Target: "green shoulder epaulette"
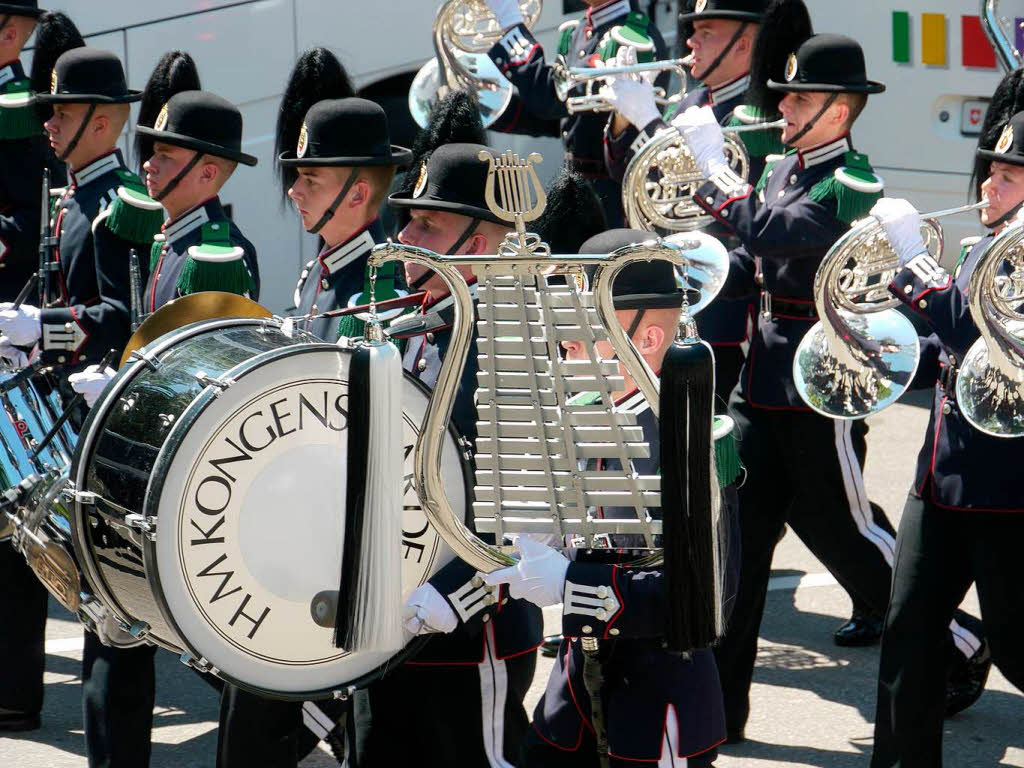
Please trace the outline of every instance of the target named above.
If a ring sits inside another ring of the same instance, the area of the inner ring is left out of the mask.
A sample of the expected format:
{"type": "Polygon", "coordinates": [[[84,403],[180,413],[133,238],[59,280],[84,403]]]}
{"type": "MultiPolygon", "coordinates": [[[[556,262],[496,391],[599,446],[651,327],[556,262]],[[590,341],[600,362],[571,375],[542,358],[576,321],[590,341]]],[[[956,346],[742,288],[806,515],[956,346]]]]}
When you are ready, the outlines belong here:
{"type": "Polygon", "coordinates": [[[153,243],[150,250],[149,272],[152,275],[156,270],[163,252],[163,248],[166,242],[166,237],[163,233],[154,234],[153,243]]]}
{"type": "Polygon", "coordinates": [[[982,238],[981,236],[970,236],[962,239],[960,243],[960,254],[952,274],[954,280],[956,279],[965,261],[971,250],[982,238]]]}
{"type": "Polygon", "coordinates": [[[813,201],[819,202],[833,197],[837,203],[836,219],[848,224],[867,215],[880,197],[884,186],[883,180],[873,172],[866,155],[852,151],[844,155],[845,166],[836,169],[832,176],[826,178],[814,185],[807,196],[813,201]]]}
{"type": "Polygon", "coordinates": [[[176,286],[182,296],[205,291],[219,291],[251,296],[255,289],[255,282],[244,259],[245,250],[231,242],[229,221],[209,221],[201,226],[200,245],[190,247],[176,286]]]}
{"type": "Polygon", "coordinates": [[[777,155],[767,155],[765,158],[765,166],[761,176],[755,187],[755,194],[760,194],[765,188],[773,172],[775,165],[787,156],[784,153],[777,155]]]}
{"type": "Polygon", "coordinates": [[[117,195],[110,207],[110,212],[106,222],[108,228],[122,239],[148,246],[152,244],[154,235],[158,233],[165,218],[165,213],[161,204],[147,195],[144,186],[138,176],[124,168],[116,172],[123,184],[117,190],[117,195]]]}
{"type": "Polygon", "coordinates": [[[569,55],[573,36],[580,20],[569,20],[561,24],[558,29],[559,35],[559,41],[557,51],[558,55],[565,56],[569,55]]]}
{"type": "Polygon", "coordinates": [[[633,46],[636,50],[638,63],[645,63],[653,61],[655,54],[655,47],[654,42],[649,33],[650,19],[645,13],[634,11],[628,14],[624,24],[612,28],[602,41],[598,51],[599,56],[602,61],[607,61],[615,56],[621,46],[633,46]]]}
{"type": "Polygon", "coordinates": [[[719,486],[723,488],[733,484],[743,471],[742,461],[739,456],[733,431],[734,423],[728,416],[715,415],[713,421],[713,429],[715,460],[715,465],[719,486]]]}
{"type": "MultiPolygon", "coordinates": [[[[395,286],[396,262],[388,262],[378,267],[374,289],[375,300],[379,302],[397,298],[400,296],[395,286]]],[[[340,321],[338,329],[338,338],[361,338],[364,332],[365,324],[364,320],[358,315],[344,315],[340,321]]],[[[363,292],[351,298],[349,305],[358,307],[368,305],[370,301],[370,285],[369,270],[367,270],[364,280],[363,292]]],[[[381,313],[380,318],[385,319],[397,313],[381,313]]]]}
{"type": "MultiPolygon", "coordinates": [[[[754,131],[744,132],[737,134],[742,141],[750,157],[764,158],[772,154],[783,154],[787,149],[782,142],[780,129],[754,131]]],[[[774,118],[752,105],[740,105],[734,111],[728,126],[737,126],[750,125],[770,121],[774,118]]]]}
{"type": "Polygon", "coordinates": [[[44,131],[35,109],[31,105],[33,94],[30,88],[30,80],[24,79],[7,83],[0,91],[0,140],[13,140],[42,135],[44,131]]]}

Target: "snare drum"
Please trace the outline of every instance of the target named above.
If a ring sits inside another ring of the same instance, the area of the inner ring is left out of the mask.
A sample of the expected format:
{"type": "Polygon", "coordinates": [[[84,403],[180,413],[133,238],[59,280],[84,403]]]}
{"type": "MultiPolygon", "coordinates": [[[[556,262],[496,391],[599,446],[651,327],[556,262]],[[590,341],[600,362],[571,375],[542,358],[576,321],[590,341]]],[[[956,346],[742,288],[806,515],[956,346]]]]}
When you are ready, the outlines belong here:
{"type": "MultiPolygon", "coordinates": [[[[66,421],[49,442],[34,456],[42,440],[57,421],[62,411],[60,400],[47,374],[28,370],[0,369],[0,491],[12,488],[33,474],[47,480],[53,480],[70,465],[75,443],[75,433],[66,421]]],[[[6,516],[0,514],[0,542],[10,537],[11,530],[6,516]]]]}
{"type": "MultiPolygon", "coordinates": [[[[71,527],[78,561],[98,598],[137,635],[181,655],[183,661],[250,690],[283,698],[312,698],[367,683],[381,673],[394,654],[352,653],[333,647],[333,628],[317,625],[310,611],[316,594],[337,589],[344,523],[348,350],[285,331],[277,320],[239,318],[197,323],[161,337],[131,357],[88,416],[74,459],[69,496],[74,499],[71,527]]],[[[405,454],[405,504],[402,541],[404,594],[422,584],[454,556],[427,522],[412,483],[412,453],[429,396],[410,376],[403,391],[405,454]]],[[[454,433],[445,445],[443,476],[450,495],[464,510],[471,478],[454,433]]]]}

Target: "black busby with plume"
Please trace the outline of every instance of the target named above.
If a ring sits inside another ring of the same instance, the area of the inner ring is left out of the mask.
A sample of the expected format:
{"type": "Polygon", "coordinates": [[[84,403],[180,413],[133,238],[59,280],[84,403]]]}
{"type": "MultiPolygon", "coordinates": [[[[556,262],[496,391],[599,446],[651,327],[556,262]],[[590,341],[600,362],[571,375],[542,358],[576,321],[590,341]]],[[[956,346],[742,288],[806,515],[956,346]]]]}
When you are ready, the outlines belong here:
{"type": "MultiPolygon", "coordinates": [[[[186,52],[172,49],[163,55],[154,69],[144,89],[138,116],[137,125],[149,128],[153,127],[161,110],[171,97],[181,92],[201,89],[200,77],[193,58],[186,52]]],[[[135,158],[141,171],[142,163],[152,156],[154,139],[138,130],[135,134],[134,147],[135,158]]]]}
{"type": "MultiPolygon", "coordinates": [[[[978,139],[977,151],[990,151],[996,147],[1004,127],[1014,115],[1024,110],[1024,69],[1018,68],[1005,75],[994,92],[988,107],[978,139]]],[[[981,185],[989,175],[992,161],[990,157],[976,154],[970,182],[970,190],[974,200],[981,200],[981,185]]]]}
{"type": "MultiPolygon", "coordinates": [[[[41,14],[37,20],[30,77],[32,91],[36,93],[48,93],[51,89],[51,78],[57,59],[65,52],[85,45],[84,39],[75,25],[65,13],[48,11],[41,14]]],[[[37,102],[33,105],[41,122],[45,122],[52,114],[52,105],[37,102]]]]}
{"type": "MultiPolygon", "coordinates": [[[[282,99],[276,125],[275,158],[279,158],[283,153],[295,150],[306,114],[318,102],[352,97],[356,95],[355,89],[345,68],[337,57],[325,47],[315,47],[302,54],[291,71],[282,99]]],[[[281,184],[283,199],[287,201],[287,191],[294,183],[298,173],[294,167],[285,166],[276,160],[275,169],[281,184]]]]}
{"type": "Polygon", "coordinates": [[[751,79],[746,98],[746,104],[758,110],[763,117],[772,118],[778,114],[779,103],[785,94],[768,88],[767,84],[769,80],[784,82],[787,64],[790,56],[805,41],[814,34],[809,12],[803,0],[772,0],[766,9],[751,61],[751,79]]]}
{"type": "Polygon", "coordinates": [[[535,223],[533,228],[543,241],[547,243],[555,254],[577,254],[581,246],[591,238],[605,231],[607,227],[603,208],[592,186],[579,173],[563,168],[553,180],[547,190],[547,203],[544,211],[535,223]]]}

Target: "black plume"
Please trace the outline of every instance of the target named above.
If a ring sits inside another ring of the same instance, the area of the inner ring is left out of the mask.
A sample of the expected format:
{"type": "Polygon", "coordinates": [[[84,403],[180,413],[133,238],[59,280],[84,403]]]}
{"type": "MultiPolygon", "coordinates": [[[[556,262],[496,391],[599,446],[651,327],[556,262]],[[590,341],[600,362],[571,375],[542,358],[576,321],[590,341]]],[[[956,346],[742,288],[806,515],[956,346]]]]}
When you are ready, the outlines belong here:
{"type": "Polygon", "coordinates": [[[541,216],[537,219],[532,228],[551,248],[551,252],[557,254],[576,254],[585,241],[607,229],[604,213],[598,197],[590,185],[580,174],[563,168],[554,179],[547,190],[547,205],[541,216]]]}
{"type": "Polygon", "coordinates": [[[678,57],[685,57],[690,51],[685,42],[693,35],[694,30],[693,21],[689,20],[683,21],[681,17],[685,14],[692,13],[696,4],[696,0],[685,0],[680,4],[679,13],[677,17],[677,27],[676,48],[678,57]]]}
{"type": "Polygon", "coordinates": [[[796,52],[800,45],[814,34],[809,12],[803,0],[772,0],[766,10],[753,53],[751,65],[751,83],[746,96],[746,103],[757,108],[767,116],[778,114],[778,106],[784,94],[767,88],[768,79],[784,83],[786,66],[790,55],[796,52]]]}
{"type": "MultiPolygon", "coordinates": [[[[145,87],[140,105],[137,124],[141,126],[153,127],[161,109],[173,95],[184,91],[201,89],[200,77],[193,58],[186,52],[178,50],[172,50],[163,55],[154,69],[145,87]]],[[[153,153],[153,138],[136,132],[134,142],[134,155],[140,167],[153,153]]]]}
{"type": "MultiPolygon", "coordinates": [[[[986,113],[976,149],[993,150],[1006,123],[1017,113],[1024,110],[1024,69],[1018,68],[1005,75],[994,92],[986,113]]],[[[976,156],[970,182],[970,192],[975,200],[981,200],[981,185],[990,174],[991,161],[976,156]]]]}
{"type": "MultiPolygon", "coordinates": [[[[46,11],[37,20],[30,78],[32,90],[37,93],[48,93],[51,88],[51,76],[56,61],[65,51],[86,45],[78,29],[68,16],[61,12],[46,11]]],[[[45,122],[52,114],[52,107],[47,104],[36,104],[35,108],[40,119],[45,122]]]]}
{"type": "Polygon", "coordinates": [[[282,167],[276,159],[282,152],[295,150],[303,121],[309,109],[322,100],[346,98],[354,96],[355,90],[347,72],[337,57],[324,47],[315,47],[303,53],[293,68],[283,95],[277,121],[275,147],[275,168],[282,186],[282,193],[287,201],[287,191],[293,184],[298,174],[293,168],[282,167]]]}
{"type": "MultiPolygon", "coordinates": [[[[463,91],[457,90],[450,93],[436,104],[431,112],[428,125],[418,133],[412,147],[413,158],[405,175],[397,187],[397,193],[411,198],[422,164],[427,162],[433,151],[443,145],[454,143],[470,143],[488,145],[487,136],[478,107],[473,97],[463,91]]],[[[393,211],[396,232],[401,231],[410,219],[408,209],[402,208],[393,211]]]]}

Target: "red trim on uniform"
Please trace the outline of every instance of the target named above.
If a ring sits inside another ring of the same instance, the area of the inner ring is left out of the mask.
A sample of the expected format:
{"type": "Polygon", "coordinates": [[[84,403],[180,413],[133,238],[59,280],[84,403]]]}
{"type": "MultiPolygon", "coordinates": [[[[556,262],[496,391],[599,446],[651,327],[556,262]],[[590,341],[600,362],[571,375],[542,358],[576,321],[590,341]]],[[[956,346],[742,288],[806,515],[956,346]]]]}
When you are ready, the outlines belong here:
{"type": "Polygon", "coordinates": [[[165,254],[165,246],[161,244],[161,252],[154,270],[151,294],[150,309],[151,313],[156,311],[155,302],[155,296],[160,277],[165,254]]]}
{"type": "Polygon", "coordinates": [[[603,636],[605,640],[609,638],[609,631],[614,623],[623,614],[625,607],[624,602],[617,584],[617,578],[619,566],[613,564],[612,577],[612,587],[617,599],[619,603],[619,609],[606,623],[603,636]]]}
{"type": "Polygon", "coordinates": [[[772,312],[772,317],[775,319],[784,319],[798,321],[803,321],[813,323],[817,322],[820,319],[817,317],[795,316],[772,312]]]}
{"type": "MultiPolygon", "coordinates": [[[[84,169],[85,169],[106,157],[116,154],[119,150],[118,147],[114,147],[114,148],[97,156],[90,160],[82,164],[79,168],[79,172],[84,169]]],[[[71,182],[70,187],[77,188],[76,171],[69,169],[69,173],[71,177],[71,182]]]]}
{"type": "MultiPolygon", "coordinates": [[[[845,139],[849,142],[850,132],[848,131],[832,139],[820,143],[812,147],[797,150],[797,157],[801,170],[806,168],[803,158],[806,153],[813,152],[826,146],[832,144],[837,143],[845,139]]],[[[852,151],[852,147],[851,149],[847,151],[852,151]]]]}
{"type": "Polygon", "coordinates": [[[582,712],[575,695],[572,685],[571,677],[569,673],[570,668],[569,661],[571,653],[571,644],[566,643],[566,658],[564,666],[565,670],[566,684],[571,698],[583,725],[587,727],[594,734],[594,729],[582,712]]]}
{"type": "Polygon", "coordinates": [[[753,188],[751,185],[747,184],[746,189],[743,195],[737,196],[726,200],[717,210],[720,212],[726,208],[729,205],[740,200],[744,200],[748,198],[753,188]]]}
{"type": "Polygon", "coordinates": [[[909,300],[912,309],[922,315],[926,313],[919,307],[917,305],[919,301],[932,292],[947,290],[951,285],[953,277],[949,276],[945,284],[941,286],[928,287],[920,293],[909,300]]]}
{"type": "Polygon", "coordinates": [[[561,751],[570,752],[576,751],[581,747],[584,723],[581,719],[576,745],[572,747],[566,747],[558,744],[545,737],[543,733],[541,733],[535,721],[531,723],[531,725],[538,736],[547,744],[561,751]]]}
{"type": "Polygon", "coordinates": [[[544,644],[542,642],[523,650],[503,656],[497,654],[497,650],[495,647],[495,658],[498,660],[506,660],[514,658],[534,652],[544,644]]]}
{"type": "Polygon", "coordinates": [[[508,63],[501,68],[502,73],[504,74],[508,73],[510,69],[519,67],[528,64],[532,58],[534,53],[541,47],[536,41],[527,51],[522,58],[516,59],[510,58],[508,63]]]}

